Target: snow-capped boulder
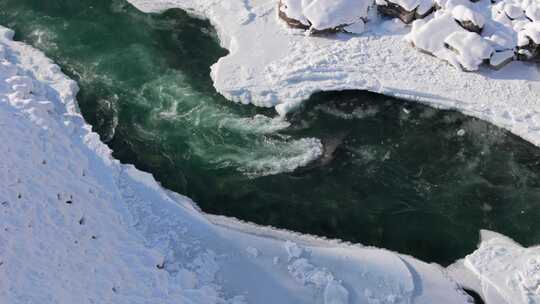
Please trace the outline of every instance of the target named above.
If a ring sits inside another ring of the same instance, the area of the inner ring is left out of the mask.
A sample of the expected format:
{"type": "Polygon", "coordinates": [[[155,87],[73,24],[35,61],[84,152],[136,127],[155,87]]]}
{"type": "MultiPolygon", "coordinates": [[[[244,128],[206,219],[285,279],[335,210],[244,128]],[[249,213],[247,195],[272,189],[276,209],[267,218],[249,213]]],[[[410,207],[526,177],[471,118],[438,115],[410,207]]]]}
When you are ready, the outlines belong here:
{"type": "Polygon", "coordinates": [[[518,19],[524,16],[524,12],[522,8],[520,6],[509,3],[506,3],[504,6],[504,11],[506,15],[509,19],[514,20],[518,19]]]}
{"type": "Polygon", "coordinates": [[[444,39],[455,32],[466,32],[463,28],[456,23],[451,14],[447,13],[444,13],[437,15],[432,19],[428,21],[420,20],[413,21],[411,32],[405,36],[405,40],[409,42],[419,49],[425,52],[433,55],[437,57],[444,57],[447,52],[444,46],[444,39]]]}
{"type": "Polygon", "coordinates": [[[531,22],[526,24],[518,34],[518,49],[517,51],[519,60],[528,61],[533,61],[540,62],[540,22],[531,22]]]}
{"type": "Polygon", "coordinates": [[[461,26],[467,30],[472,32],[481,33],[485,23],[485,20],[483,16],[466,6],[462,5],[458,5],[452,9],[451,13],[454,18],[461,26]]]}
{"type": "Polygon", "coordinates": [[[476,71],[481,64],[492,57],[493,49],[487,40],[486,40],[478,34],[473,32],[463,32],[459,31],[451,34],[444,40],[445,47],[451,50],[456,54],[455,59],[464,70],[469,71],[476,71]]]}
{"type": "Polygon", "coordinates": [[[487,303],[495,303],[500,301],[489,301],[496,296],[500,299],[501,297],[505,303],[522,304],[527,304],[540,303],[540,246],[525,248],[511,239],[499,234],[488,231],[482,231],[481,237],[482,241],[478,249],[473,253],[467,256],[463,262],[465,269],[477,277],[479,282],[480,288],[487,303]]]}
{"type": "Polygon", "coordinates": [[[382,15],[401,19],[405,23],[410,23],[416,19],[421,19],[427,16],[434,10],[435,6],[432,0],[376,0],[377,8],[382,15]]]}
{"type": "Polygon", "coordinates": [[[309,29],[309,23],[306,19],[302,12],[302,0],[281,0],[279,3],[279,7],[278,11],[279,17],[287,23],[291,28],[309,29]]]}
{"type": "Polygon", "coordinates": [[[422,51],[447,61],[453,65],[468,71],[476,71],[482,63],[489,60],[494,50],[490,42],[475,32],[469,32],[456,22],[452,13],[443,13],[435,14],[434,18],[428,21],[418,20],[414,22],[411,31],[405,38],[409,42],[422,51]]]}
{"type": "Polygon", "coordinates": [[[308,29],[313,33],[338,32],[349,32],[358,33],[363,31],[363,26],[366,20],[368,7],[370,2],[366,0],[336,0],[332,1],[324,0],[281,0],[279,3],[279,17],[285,21],[290,26],[295,28],[308,29]]]}

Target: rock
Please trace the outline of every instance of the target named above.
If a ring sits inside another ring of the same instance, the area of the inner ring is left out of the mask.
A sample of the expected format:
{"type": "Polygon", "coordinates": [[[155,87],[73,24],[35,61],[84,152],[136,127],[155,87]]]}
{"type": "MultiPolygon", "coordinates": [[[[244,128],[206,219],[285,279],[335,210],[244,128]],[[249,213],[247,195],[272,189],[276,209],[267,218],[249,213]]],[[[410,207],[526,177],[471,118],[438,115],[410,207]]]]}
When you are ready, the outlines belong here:
{"type": "Polygon", "coordinates": [[[479,34],[481,33],[485,23],[485,19],[482,15],[463,5],[456,5],[452,10],[452,16],[460,26],[469,31],[474,32],[479,34]]]}
{"type": "Polygon", "coordinates": [[[415,19],[422,19],[426,17],[435,11],[436,8],[434,2],[430,0],[422,0],[424,1],[420,1],[420,3],[416,9],[415,14],[415,19]]]}
{"type": "Polygon", "coordinates": [[[540,63],[540,45],[535,43],[531,40],[527,45],[519,46],[517,49],[517,60],[524,61],[529,61],[536,62],[540,63]]]}
{"type": "Polygon", "coordinates": [[[405,23],[408,24],[415,20],[416,14],[416,7],[413,11],[408,11],[404,8],[397,4],[388,1],[384,1],[384,5],[378,4],[383,2],[381,1],[377,1],[377,8],[380,13],[385,16],[391,17],[398,18],[405,23]]]}
{"type": "Polygon", "coordinates": [[[518,34],[518,38],[517,59],[523,61],[527,61],[540,62],[540,22],[532,22],[525,25],[522,30],[518,34]]]}
{"type": "Polygon", "coordinates": [[[455,58],[463,70],[468,71],[476,71],[480,65],[490,59],[494,51],[490,43],[485,39],[476,33],[463,31],[459,31],[451,34],[444,40],[445,43],[445,47],[455,53],[455,58]]]}
{"type": "Polygon", "coordinates": [[[358,34],[364,30],[364,24],[367,19],[367,12],[369,4],[369,0],[335,0],[330,2],[325,0],[314,0],[307,2],[304,0],[280,0],[278,6],[278,16],[283,20],[291,27],[305,30],[309,30],[309,34],[325,34],[343,32],[358,34]]]}
{"type": "Polygon", "coordinates": [[[287,5],[280,0],[278,6],[278,14],[279,18],[286,22],[289,27],[296,28],[307,30],[310,28],[310,24],[305,24],[303,23],[299,20],[288,16],[286,12],[288,8],[287,5]]]}
{"type": "Polygon", "coordinates": [[[382,15],[390,17],[397,18],[408,24],[417,19],[422,19],[429,15],[435,10],[435,6],[432,0],[376,0],[378,10],[382,15]]]}

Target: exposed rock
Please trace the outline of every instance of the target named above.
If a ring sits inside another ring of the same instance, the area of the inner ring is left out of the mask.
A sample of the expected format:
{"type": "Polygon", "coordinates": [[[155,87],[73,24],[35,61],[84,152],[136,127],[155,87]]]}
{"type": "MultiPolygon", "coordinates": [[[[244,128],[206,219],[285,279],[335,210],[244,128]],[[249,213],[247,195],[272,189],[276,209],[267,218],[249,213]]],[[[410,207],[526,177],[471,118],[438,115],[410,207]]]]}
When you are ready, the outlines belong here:
{"type": "Polygon", "coordinates": [[[426,17],[435,11],[436,7],[432,1],[422,1],[420,5],[417,8],[415,12],[415,19],[422,19],[426,17]]]}
{"type": "Polygon", "coordinates": [[[340,32],[354,33],[357,34],[363,32],[367,16],[367,10],[370,2],[366,0],[337,0],[330,2],[323,0],[314,0],[310,2],[299,0],[280,0],[278,6],[278,15],[283,20],[291,27],[305,30],[309,30],[309,34],[324,34],[340,32]]]}
{"type": "Polygon", "coordinates": [[[465,29],[471,32],[474,32],[479,34],[481,33],[483,28],[478,26],[472,22],[470,21],[462,21],[456,20],[457,23],[465,29]]]}
{"type": "Polygon", "coordinates": [[[458,31],[449,35],[444,41],[446,48],[452,51],[458,56],[453,57],[465,71],[474,71],[478,70],[478,66],[483,63],[488,61],[491,58],[494,51],[492,47],[488,41],[476,33],[463,31],[458,31]]]}
{"type": "Polygon", "coordinates": [[[310,24],[305,24],[303,23],[299,20],[289,17],[286,12],[287,6],[287,5],[283,3],[284,2],[280,0],[278,6],[278,15],[281,19],[287,23],[287,25],[293,28],[297,28],[307,30],[310,28],[310,24]]]}
{"type": "Polygon", "coordinates": [[[421,19],[427,16],[433,12],[435,8],[434,3],[430,0],[376,0],[377,8],[380,13],[385,16],[397,18],[408,24],[417,19],[421,19]]]}
{"type": "Polygon", "coordinates": [[[519,46],[517,50],[517,59],[521,61],[531,61],[540,63],[540,45],[535,43],[531,40],[528,44],[523,46],[519,46]]]}
{"type": "Polygon", "coordinates": [[[479,34],[481,33],[485,23],[484,17],[480,14],[467,7],[463,5],[456,5],[452,10],[452,16],[460,26],[469,31],[474,32],[479,34]]]}
{"type": "Polygon", "coordinates": [[[517,60],[527,61],[540,62],[540,22],[531,22],[526,24],[518,34],[517,60]]]}
{"type": "Polygon", "coordinates": [[[377,8],[380,13],[385,16],[391,17],[398,18],[405,23],[408,24],[415,20],[416,8],[412,11],[408,11],[399,5],[388,1],[377,1],[377,8]]]}

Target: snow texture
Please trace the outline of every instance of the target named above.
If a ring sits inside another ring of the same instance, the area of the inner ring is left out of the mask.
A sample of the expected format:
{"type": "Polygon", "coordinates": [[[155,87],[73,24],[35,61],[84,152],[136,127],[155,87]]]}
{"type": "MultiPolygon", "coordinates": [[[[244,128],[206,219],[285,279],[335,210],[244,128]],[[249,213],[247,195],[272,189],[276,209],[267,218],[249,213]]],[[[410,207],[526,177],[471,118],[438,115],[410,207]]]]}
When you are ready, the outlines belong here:
{"type": "Polygon", "coordinates": [[[525,248],[505,236],[489,231],[481,231],[482,240],[477,250],[449,268],[453,277],[467,282],[465,285],[478,291],[487,303],[494,304],[527,304],[540,303],[540,246],[525,248]]]}
{"type": "Polygon", "coordinates": [[[341,243],[245,223],[230,218],[205,215],[186,197],[164,190],[151,176],[129,165],[120,164],[80,115],[76,101],[77,85],[39,51],[13,40],[13,32],[0,26],[0,154],[0,303],[18,304],[27,303],[130,303],[200,303],[204,304],[281,303],[339,304],[348,303],[409,303],[426,304],[467,303],[469,299],[441,267],[385,250],[341,243]]]}

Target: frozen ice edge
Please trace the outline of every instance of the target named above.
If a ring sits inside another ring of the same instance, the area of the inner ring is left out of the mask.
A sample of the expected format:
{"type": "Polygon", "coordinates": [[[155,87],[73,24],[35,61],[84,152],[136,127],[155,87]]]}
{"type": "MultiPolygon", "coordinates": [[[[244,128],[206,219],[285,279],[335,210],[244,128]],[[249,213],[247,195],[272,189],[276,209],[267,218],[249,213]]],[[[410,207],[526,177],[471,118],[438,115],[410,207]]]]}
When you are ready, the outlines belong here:
{"type": "Polygon", "coordinates": [[[277,17],[277,0],[232,0],[226,1],[204,0],[165,0],[161,1],[141,0],[129,0],[134,5],[145,12],[157,12],[172,8],[183,9],[196,16],[208,19],[216,29],[222,46],[231,52],[213,65],[211,74],[217,91],[230,100],[241,103],[274,108],[282,116],[298,107],[314,93],[321,91],[354,90],[366,90],[423,103],[437,108],[454,109],[506,129],[540,147],[540,69],[538,65],[514,62],[498,72],[484,68],[476,73],[462,72],[436,58],[421,53],[402,40],[407,31],[385,32],[385,25],[376,22],[368,28],[366,33],[360,36],[338,35],[332,38],[316,37],[306,37],[303,33],[288,29],[277,17]]]}
{"type": "Polygon", "coordinates": [[[267,228],[262,229],[225,218],[208,220],[188,198],[165,190],[148,174],[115,160],[108,148],[80,115],[76,100],[77,84],[62,73],[60,68],[38,51],[22,43],[13,41],[13,32],[0,26],[0,139],[0,214],[0,303],[26,303],[259,303],[322,303],[326,304],[363,303],[467,303],[468,299],[441,267],[424,263],[411,257],[380,249],[346,244],[267,228]]]}

